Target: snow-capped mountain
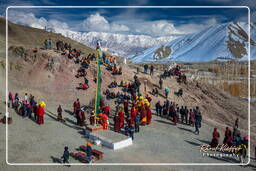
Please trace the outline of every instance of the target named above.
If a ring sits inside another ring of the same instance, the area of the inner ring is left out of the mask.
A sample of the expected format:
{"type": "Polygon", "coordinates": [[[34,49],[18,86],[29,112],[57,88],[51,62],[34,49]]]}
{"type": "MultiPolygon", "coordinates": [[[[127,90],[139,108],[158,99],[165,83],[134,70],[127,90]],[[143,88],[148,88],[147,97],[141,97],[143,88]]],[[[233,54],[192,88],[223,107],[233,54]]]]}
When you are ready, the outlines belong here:
{"type": "MultiPolygon", "coordinates": [[[[135,54],[130,58],[132,62],[136,63],[151,62],[158,63],[162,63],[170,61],[189,62],[204,62],[218,60],[227,60],[231,59],[240,60],[244,60],[248,59],[248,24],[240,22],[230,22],[230,23],[215,25],[217,26],[212,26],[199,32],[187,35],[182,36],[167,43],[163,45],[159,45],[148,49],[144,51],[139,54],[135,54]]],[[[250,42],[251,48],[251,59],[256,59],[256,43],[255,24],[250,24],[251,31],[251,38],[250,42]]]]}
{"type": "Polygon", "coordinates": [[[96,43],[100,40],[101,42],[102,49],[116,55],[123,57],[127,57],[137,52],[140,52],[148,48],[159,45],[164,44],[180,36],[178,35],[169,36],[163,37],[159,37],[155,38],[150,36],[144,35],[136,35],[118,34],[102,32],[79,32],[68,30],[59,29],[55,29],[55,32],[60,33],[64,36],[70,38],[86,45],[90,47],[95,48],[96,43]]]}

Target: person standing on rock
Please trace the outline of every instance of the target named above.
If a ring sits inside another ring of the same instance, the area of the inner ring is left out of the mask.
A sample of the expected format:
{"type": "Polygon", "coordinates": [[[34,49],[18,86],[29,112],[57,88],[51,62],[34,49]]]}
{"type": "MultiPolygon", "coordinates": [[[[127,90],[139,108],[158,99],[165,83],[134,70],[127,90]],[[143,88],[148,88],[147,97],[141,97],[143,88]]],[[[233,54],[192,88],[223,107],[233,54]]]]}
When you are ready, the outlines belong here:
{"type": "Polygon", "coordinates": [[[163,81],[161,77],[160,76],[159,84],[159,88],[162,89],[163,81]]]}

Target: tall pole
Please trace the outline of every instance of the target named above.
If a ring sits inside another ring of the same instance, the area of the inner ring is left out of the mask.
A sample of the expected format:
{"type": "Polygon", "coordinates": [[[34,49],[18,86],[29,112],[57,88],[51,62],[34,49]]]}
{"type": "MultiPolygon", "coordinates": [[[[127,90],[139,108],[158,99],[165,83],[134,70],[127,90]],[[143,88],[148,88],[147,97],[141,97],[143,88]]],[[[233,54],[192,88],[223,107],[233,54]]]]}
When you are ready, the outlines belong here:
{"type": "Polygon", "coordinates": [[[102,90],[100,89],[101,83],[101,78],[100,63],[100,44],[98,41],[96,48],[96,54],[97,70],[97,82],[96,89],[95,104],[95,121],[96,121],[99,110],[100,98],[99,94],[102,92],[98,92],[102,90]]]}

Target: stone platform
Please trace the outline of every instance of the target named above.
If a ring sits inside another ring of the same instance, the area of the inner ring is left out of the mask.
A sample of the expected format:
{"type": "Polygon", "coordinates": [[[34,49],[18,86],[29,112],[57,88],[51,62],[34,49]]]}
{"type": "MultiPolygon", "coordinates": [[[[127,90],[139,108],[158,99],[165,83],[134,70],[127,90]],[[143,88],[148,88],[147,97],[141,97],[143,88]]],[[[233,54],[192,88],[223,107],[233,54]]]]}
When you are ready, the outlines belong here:
{"type": "Polygon", "coordinates": [[[89,139],[94,141],[95,140],[100,140],[102,145],[114,150],[120,149],[132,145],[132,139],[129,137],[119,133],[113,132],[115,131],[107,130],[99,130],[95,132],[90,132],[89,137],[89,139]]]}
{"type": "Polygon", "coordinates": [[[87,125],[89,126],[86,126],[86,130],[91,131],[89,132],[94,132],[99,130],[103,130],[103,126],[99,125],[94,125],[96,126],[91,125],[87,125]]]}

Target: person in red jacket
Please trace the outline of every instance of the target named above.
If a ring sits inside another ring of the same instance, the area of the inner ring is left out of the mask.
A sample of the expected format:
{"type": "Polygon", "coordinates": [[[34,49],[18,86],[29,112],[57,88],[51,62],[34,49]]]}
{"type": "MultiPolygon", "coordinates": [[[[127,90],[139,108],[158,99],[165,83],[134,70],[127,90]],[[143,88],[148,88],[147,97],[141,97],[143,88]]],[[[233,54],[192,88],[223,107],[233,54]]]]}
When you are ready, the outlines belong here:
{"type": "Polygon", "coordinates": [[[147,109],[147,124],[149,125],[151,122],[152,117],[152,113],[150,109],[147,109]]]}
{"type": "Polygon", "coordinates": [[[39,125],[44,124],[44,115],[45,111],[43,107],[39,106],[37,108],[37,113],[36,111],[37,115],[37,122],[39,125]]]}
{"type": "Polygon", "coordinates": [[[214,128],[213,137],[210,145],[211,145],[212,148],[217,147],[217,146],[219,143],[219,139],[220,135],[218,131],[217,132],[217,128],[214,128]]]}

